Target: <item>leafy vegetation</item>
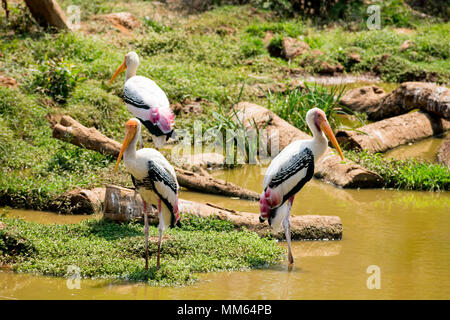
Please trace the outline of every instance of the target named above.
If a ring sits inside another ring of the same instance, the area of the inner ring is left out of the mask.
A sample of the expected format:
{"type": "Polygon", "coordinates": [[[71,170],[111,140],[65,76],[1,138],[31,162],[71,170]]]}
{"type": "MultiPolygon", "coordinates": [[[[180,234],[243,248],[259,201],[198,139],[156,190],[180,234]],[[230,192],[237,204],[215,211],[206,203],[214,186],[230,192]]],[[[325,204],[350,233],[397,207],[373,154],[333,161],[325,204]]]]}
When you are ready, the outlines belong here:
{"type": "Polygon", "coordinates": [[[150,240],[149,247],[150,260],[148,273],[144,268],[144,236],[142,224],[134,223],[118,224],[104,221],[90,220],[84,221],[79,224],[53,225],[38,224],[17,219],[11,219],[2,217],[0,221],[6,224],[6,228],[0,231],[0,263],[8,264],[15,271],[67,277],[68,267],[72,265],[80,268],[80,276],[87,278],[114,278],[148,282],[158,286],[191,284],[198,279],[198,273],[226,270],[242,270],[274,264],[281,260],[284,250],[273,240],[261,238],[256,234],[245,230],[240,231],[232,230],[229,223],[214,219],[184,218],[180,228],[169,229],[164,235],[161,250],[161,268],[156,271],[156,258],[158,229],[152,225],[149,229],[150,240]]]}
{"type": "Polygon", "coordinates": [[[444,191],[450,190],[450,170],[448,166],[423,162],[420,162],[414,159],[402,160],[387,159],[383,158],[382,154],[371,154],[365,151],[358,152],[354,151],[345,151],[346,158],[352,160],[366,168],[374,171],[381,175],[385,181],[385,188],[391,188],[409,190],[444,191]]]}
{"type": "Polygon", "coordinates": [[[55,102],[63,104],[65,103],[74,89],[78,81],[80,81],[75,70],[73,70],[73,66],[63,61],[47,60],[40,65],[38,72],[33,79],[32,86],[34,90],[39,91],[52,97],[55,102]]]}
{"type": "MultiPolygon", "coordinates": [[[[314,85],[313,87],[305,84],[305,89],[299,88],[282,93],[271,93],[269,90],[267,97],[268,108],[275,112],[279,116],[293,125],[297,128],[305,132],[311,132],[306,122],[306,113],[312,108],[317,107],[323,110],[326,115],[332,129],[337,129],[342,125],[339,115],[350,114],[356,114],[338,103],[344,91],[344,87],[334,86],[330,88],[314,85]]],[[[359,118],[363,126],[365,120],[359,118]]]]}

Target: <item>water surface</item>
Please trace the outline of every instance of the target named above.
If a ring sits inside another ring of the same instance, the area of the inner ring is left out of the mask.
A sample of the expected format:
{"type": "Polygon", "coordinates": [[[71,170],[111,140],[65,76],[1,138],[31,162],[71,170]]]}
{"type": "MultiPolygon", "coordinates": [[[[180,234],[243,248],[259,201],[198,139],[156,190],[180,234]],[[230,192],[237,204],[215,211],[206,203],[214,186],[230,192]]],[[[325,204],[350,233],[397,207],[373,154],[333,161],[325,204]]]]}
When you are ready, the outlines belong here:
{"type": "MultiPolygon", "coordinates": [[[[341,217],[344,228],[343,241],[305,242],[297,241],[292,245],[296,265],[289,272],[286,261],[272,267],[250,271],[201,274],[201,280],[193,286],[178,288],[156,288],[140,283],[130,283],[106,280],[81,280],[80,289],[68,289],[67,279],[6,272],[0,272],[0,298],[7,299],[450,299],[450,192],[433,193],[374,189],[370,190],[354,190],[340,189],[316,180],[311,180],[295,198],[292,214],[299,215],[305,214],[336,215],[341,217]],[[380,289],[368,289],[367,284],[368,277],[367,268],[373,264],[380,268],[380,289]]],[[[248,166],[240,169],[213,172],[214,175],[260,192],[265,167],[248,166]]],[[[212,202],[221,206],[252,212],[258,212],[258,203],[216,196],[183,191],[182,198],[204,202],[212,202]]],[[[64,218],[55,214],[28,212],[22,218],[48,223],[52,214],[56,223],[67,223],[78,222],[70,219],[85,219],[86,216],[64,218]],[[47,217],[43,221],[34,215],[47,217]]],[[[7,215],[18,214],[15,209],[7,215]]]]}

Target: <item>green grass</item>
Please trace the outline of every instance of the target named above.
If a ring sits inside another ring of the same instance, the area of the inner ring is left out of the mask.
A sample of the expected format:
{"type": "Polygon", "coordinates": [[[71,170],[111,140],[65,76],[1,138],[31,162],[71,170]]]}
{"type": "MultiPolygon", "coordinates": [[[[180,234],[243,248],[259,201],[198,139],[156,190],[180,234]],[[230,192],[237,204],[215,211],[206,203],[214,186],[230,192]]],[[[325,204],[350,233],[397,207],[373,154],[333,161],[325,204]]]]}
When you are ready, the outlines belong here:
{"type": "Polygon", "coordinates": [[[359,164],[365,168],[376,172],[382,176],[385,182],[385,187],[390,188],[406,190],[442,191],[450,191],[450,170],[448,166],[423,162],[420,162],[414,159],[402,160],[387,159],[383,158],[382,154],[371,154],[364,151],[360,152],[352,151],[344,151],[345,157],[359,164]]]}
{"type": "Polygon", "coordinates": [[[180,227],[173,228],[164,233],[161,256],[161,268],[156,271],[157,227],[150,226],[149,234],[152,240],[149,247],[150,267],[147,273],[144,268],[144,240],[142,223],[125,223],[121,224],[103,221],[89,220],[77,224],[57,225],[46,225],[15,219],[0,217],[0,221],[6,224],[7,228],[0,231],[0,263],[9,265],[13,271],[67,277],[67,268],[71,265],[79,267],[82,278],[107,278],[147,282],[159,286],[173,286],[191,284],[198,279],[198,273],[229,270],[243,270],[262,267],[279,262],[285,251],[272,240],[261,238],[256,234],[245,230],[240,231],[234,230],[230,223],[212,218],[207,219],[183,217],[180,227]]]}
{"type": "MultiPolygon", "coordinates": [[[[297,128],[303,131],[311,134],[310,130],[306,122],[306,113],[312,108],[317,107],[323,110],[326,115],[332,129],[335,130],[341,127],[342,125],[339,115],[347,114],[351,114],[355,115],[355,113],[340,105],[338,101],[343,93],[345,88],[336,86],[328,88],[316,85],[312,86],[305,84],[305,89],[299,88],[283,93],[274,93],[268,92],[267,97],[268,108],[275,112],[279,116],[293,125],[297,128]]],[[[360,120],[364,126],[363,118],[359,117],[360,120]]]]}

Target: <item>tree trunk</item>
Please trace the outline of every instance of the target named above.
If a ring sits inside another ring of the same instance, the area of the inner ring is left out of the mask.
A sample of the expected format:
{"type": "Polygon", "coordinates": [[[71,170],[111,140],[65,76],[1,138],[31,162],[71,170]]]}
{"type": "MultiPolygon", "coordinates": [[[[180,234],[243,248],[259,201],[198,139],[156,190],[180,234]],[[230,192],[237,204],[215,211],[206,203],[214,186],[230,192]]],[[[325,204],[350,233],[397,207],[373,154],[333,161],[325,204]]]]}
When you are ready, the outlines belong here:
{"type": "Polygon", "coordinates": [[[450,120],[450,91],[448,88],[431,83],[417,82],[406,82],[401,84],[398,88],[386,95],[382,89],[375,86],[371,86],[353,89],[346,92],[340,101],[344,105],[355,111],[364,112],[368,115],[368,119],[372,121],[376,121],[404,114],[414,109],[420,109],[434,114],[447,120],[450,120]]]}
{"type": "Polygon", "coordinates": [[[56,0],[24,0],[29,9],[32,15],[41,26],[46,28],[49,27],[53,27],[58,29],[69,30],[65,14],[64,13],[59,5],[56,0]]]}
{"type": "MultiPolygon", "coordinates": [[[[53,123],[53,137],[63,140],[78,146],[116,157],[118,156],[121,148],[121,144],[101,134],[97,129],[85,127],[69,116],[63,116],[58,123],[53,123]]],[[[257,200],[259,197],[258,193],[241,187],[226,181],[214,178],[209,175],[205,171],[201,174],[175,167],[178,183],[183,187],[193,190],[208,193],[232,197],[238,197],[242,199],[257,200]]]]}
{"type": "Polygon", "coordinates": [[[442,133],[450,129],[450,122],[436,116],[420,111],[389,118],[358,128],[358,131],[346,130],[337,132],[336,137],[341,146],[346,149],[365,150],[373,153],[380,152],[384,152],[395,147],[426,138],[442,133]]]}
{"type": "MultiPolygon", "coordinates": [[[[179,202],[179,209],[180,213],[193,215],[204,218],[213,216],[221,220],[226,220],[232,222],[235,227],[239,229],[243,227],[255,232],[261,236],[266,236],[269,229],[267,222],[263,223],[259,223],[259,215],[255,213],[240,212],[216,206],[208,203],[206,204],[180,199],[179,202]]],[[[343,230],[340,218],[336,216],[304,215],[306,216],[291,216],[291,235],[292,239],[306,240],[341,240],[343,230]]],[[[105,219],[116,221],[120,221],[143,220],[142,207],[143,209],[142,200],[139,194],[133,190],[112,185],[108,185],[105,192],[104,213],[105,219]]],[[[158,224],[158,217],[157,210],[153,208],[149,214],[149,223],[154,225],[158,224]]],[[[284,232],[272,234],[277,238],[282,239],[284,236],[284,232]]]]}

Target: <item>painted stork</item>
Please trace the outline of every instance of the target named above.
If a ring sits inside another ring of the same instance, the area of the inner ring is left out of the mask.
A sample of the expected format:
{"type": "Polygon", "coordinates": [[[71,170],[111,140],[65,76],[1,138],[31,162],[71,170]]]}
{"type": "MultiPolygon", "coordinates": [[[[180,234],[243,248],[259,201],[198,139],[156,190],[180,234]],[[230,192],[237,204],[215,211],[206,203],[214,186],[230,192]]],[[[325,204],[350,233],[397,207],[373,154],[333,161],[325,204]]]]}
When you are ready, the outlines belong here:
{"type": "Polygon", "coordinates": [[[127,170],[131,175],[134,186],[141,196],[143,201],[145,232],[145,267],[148,271],[148,223],[147,202],[158,208],[159,226],[159,233],[157,257],[157,270],[160,266],[160,252],[162,236],[163,231],[169,226],[173,227],[176,223],[179,217],[178,212],[178,193],[179,187],[174,169],[162,154],[157,150],[150,148],[144,148],[136,151],[137,142],[141,134],[141,124],[138,119],[134,118],[126,122],[126,133],[120,153],[115,166],[115,172],[117,172],[118,166],[123,156],[125,166],[127,170]]]}
{"type": "Polygon", "coordinates": [[[126,70],[125,83],[123,90],[123,98],[129,111],[144,124],[145,127],[150,131],[154,143],[157,148],[161,148],[173,132],[174,115],[172,111],[167,97],[163,90],[152,80],[146,77],[140,76],[136,76],[136,72],[139,65],[139,57],[133,50],[125,56],[124,60],[112,77],[110,81],[111,84],[120,73],[126,70]]]}
{"type": "Polygon", "coordinates": [[[314,171],[314,165],[327,149],[328,144],[327,135],[337,150],[341,158],[344,159],[342,152],[327,120],[324,112],[318,108],[313,108],[306,113],[306,121],[314,137],[309,140],[298,140],[291,143],[280,152],[272,161],[266,172],[263,182],[263,191],[260,197],[260,222],[264,222],[267,218],[270,225],[274,230],[279,231],[284,227],[286,238],[288,245],[288,256],[289,264],[293,264],[293,258],[291,250],[291,243],[289,217],[293,201],[296,193],[313,177],[314,171]]]}

